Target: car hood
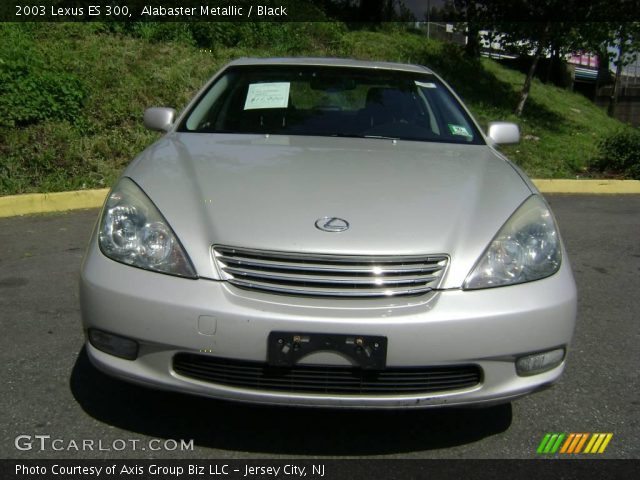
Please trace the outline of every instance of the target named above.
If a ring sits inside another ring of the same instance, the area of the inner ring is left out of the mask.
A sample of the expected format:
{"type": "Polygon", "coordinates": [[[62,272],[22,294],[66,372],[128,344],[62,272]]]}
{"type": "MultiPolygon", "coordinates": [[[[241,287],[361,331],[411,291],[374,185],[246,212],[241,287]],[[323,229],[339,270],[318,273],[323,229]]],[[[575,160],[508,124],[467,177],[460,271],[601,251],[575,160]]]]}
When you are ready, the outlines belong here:
{"type": "Polygon", "coordinates": [[[449,254],[451,261],[442,288],[457,288],[503,223],[532,192],[512,166],[488,146],[364,139],[283,136],[171,133],[159,140],[130,165],[125,174],[137,182],[157,206],[181,240],[201,277],[219,278],[211,260],[210,246],[214,244],[270,250],[346,254],[449,254]],[[341,233],[328,233],[315,228],[315,220],[325,216],[342,218],[349,222],[351,228],[341,233]]]}

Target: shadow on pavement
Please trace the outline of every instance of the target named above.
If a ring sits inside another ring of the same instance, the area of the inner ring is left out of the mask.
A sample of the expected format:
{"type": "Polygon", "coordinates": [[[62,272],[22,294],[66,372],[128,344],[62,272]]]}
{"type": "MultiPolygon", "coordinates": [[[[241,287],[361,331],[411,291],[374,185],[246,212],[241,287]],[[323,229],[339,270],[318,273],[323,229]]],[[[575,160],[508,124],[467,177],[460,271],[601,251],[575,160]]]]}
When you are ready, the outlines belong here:
{"type": "Polygon", "coordinates": [[[466,444],[503,432],[509,428],[512,418],[511,404],[479,409],[447,409],[400,411],[329,410],[255,406],[218,401],[205,398],[153,390],[126,383],[104,374],[92,366],[83,347],[71,375],[70,386],[73,395],[85,412],[95,419],[121,429],[158,438],[193,439],[196,446],[225,450],[290,455],[355,455],[388,454],[434,449],[466,444]]]}

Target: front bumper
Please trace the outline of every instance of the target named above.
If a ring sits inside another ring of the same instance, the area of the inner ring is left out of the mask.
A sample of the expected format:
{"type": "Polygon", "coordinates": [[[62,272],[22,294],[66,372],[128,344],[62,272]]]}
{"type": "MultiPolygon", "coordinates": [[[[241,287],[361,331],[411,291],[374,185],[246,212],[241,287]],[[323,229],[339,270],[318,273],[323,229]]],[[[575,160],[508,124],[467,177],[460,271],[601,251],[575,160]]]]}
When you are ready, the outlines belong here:
{"type": "Polygon", "coordinates": [[[473,291],[447,290],[413,298],[368,300],[303,299],[243,291],[219,281],[186,279],[150,272],[120,264],[104,257],[93,241],[82,268],[80,293],[84,329],[94,328],[137,340],[140,345],[137,360],[130,361],[104,353],[87,342],[88,357],[100,369],[119,378],[157,388],[244,402],[306,406],[372,408],[422,407],[497,403],[511,400],[549,385],[558,379],[564,368],[564,362],[550,371],[526,377],[516,375],[515,360],[518,356],[568,346],[573,333],[576,311],[576,290],[570,268],[566,261],[558,273],[548,279],[515,286],[473,291]],[[408,395],[346,395],[278,392],[225,386],[181,376],[172,369],[173,356],[178,352],[202,353],[230,359],[264,362],[267,357],[267,337],[275,330],[343,334],[381,335],[388,338],[387,365],[397,367],[408,366],[477,365],[483,370],[482,381],[472,388],[408,395]]]}

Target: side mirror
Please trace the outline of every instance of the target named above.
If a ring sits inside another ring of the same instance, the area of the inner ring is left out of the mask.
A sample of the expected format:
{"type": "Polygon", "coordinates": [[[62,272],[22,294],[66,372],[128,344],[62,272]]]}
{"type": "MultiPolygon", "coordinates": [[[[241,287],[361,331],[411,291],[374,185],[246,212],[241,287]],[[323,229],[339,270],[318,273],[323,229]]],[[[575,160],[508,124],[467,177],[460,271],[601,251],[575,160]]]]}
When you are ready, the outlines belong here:
{"type": "Polygon", "coordinates": [[[517,124],[508,122],[490,122],[488,125],[488,131],[487,136],[496,144],[515,144],[520,142],[520,132],[517,124]]]}
{"type": "Polygon", "coordinates": [[[158,107],[153,107],[145,110],[143,120],[144,126],[151,130],[164,131],[168,131],[174,123],[176,116],[176,110],[172,108],[158,107]]]}

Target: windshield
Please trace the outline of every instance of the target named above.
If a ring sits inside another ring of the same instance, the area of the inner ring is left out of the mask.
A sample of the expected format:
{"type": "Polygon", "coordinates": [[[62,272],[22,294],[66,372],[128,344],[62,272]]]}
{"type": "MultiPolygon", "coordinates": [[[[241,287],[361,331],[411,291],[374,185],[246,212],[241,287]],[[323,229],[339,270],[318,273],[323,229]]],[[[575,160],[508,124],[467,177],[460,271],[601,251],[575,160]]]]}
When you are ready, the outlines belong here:
{"type": "Polygon", "coordinates": [[[317,66],[260,66],[231,67],[205,91],[191,109],[180,126],[179,131],[209,133],[269,134],[380,138],[471,144],[484,143],[474,124],[445,86],[432,75],[391,70],[317,66]]]}

